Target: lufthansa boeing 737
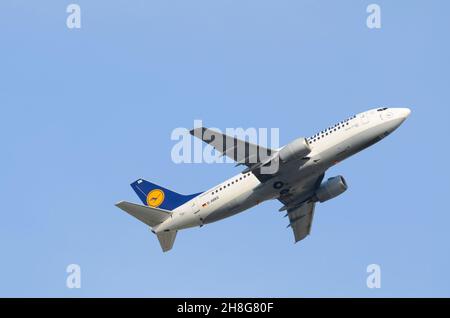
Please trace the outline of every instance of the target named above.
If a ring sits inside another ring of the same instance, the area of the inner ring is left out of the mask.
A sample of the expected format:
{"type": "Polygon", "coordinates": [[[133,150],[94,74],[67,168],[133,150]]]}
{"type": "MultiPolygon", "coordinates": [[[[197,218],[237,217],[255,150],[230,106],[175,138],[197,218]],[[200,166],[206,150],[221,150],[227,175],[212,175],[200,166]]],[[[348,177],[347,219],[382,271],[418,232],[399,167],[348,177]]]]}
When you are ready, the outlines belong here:
{"type": "Polygon", "coordinates": [[[384,107],[367,111],[344,120],[308,138],[298,138],[280,149],[271,149],[260,146],[205,128],[192,129],[191,134],[209,144],[223,155],[246,167],[243,172],[224,182],[213,187],[207,191],[190,195],[182,195],[142,179],[133,182],[131,186],[145,205],[121,201],[115,205],[147,225],[157,237],[164,252],[172,248],[178,230],[205,225],[239,213],[267,200],[276,199],[282,203],[281,211],[286,211],[289,221],[289,226],[293,231],[295,242],[300,241],[310,234],[316,202],[321,203],[336,197],[347,190],[347,184],[343,176],[335,176],[323,181],[325,173],[331,166],[376,143],[397,129],[412,112],[407,108],[388,108],[384,107]]]}

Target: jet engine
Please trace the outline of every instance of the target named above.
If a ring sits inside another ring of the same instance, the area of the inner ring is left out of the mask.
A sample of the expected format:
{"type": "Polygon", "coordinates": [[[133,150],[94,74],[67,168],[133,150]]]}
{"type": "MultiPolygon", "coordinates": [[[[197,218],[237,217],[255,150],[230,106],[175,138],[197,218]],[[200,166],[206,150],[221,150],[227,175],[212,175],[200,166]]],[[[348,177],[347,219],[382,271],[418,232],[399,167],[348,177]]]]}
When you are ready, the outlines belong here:
{"type": "Polygon", "coordinates": [[[313,198],[314,201],[324,202],[329,200],[338,196],[347,190],[348,186],[345,180],[342,176],[337,176],[328,179],[327,181],[323,182],[316,192],[313,198]]]}
{"type": "Polygon", "coordinates": [[[293,160],[302,158],[308,155],[311,151],[311,150],[310,146],[308,142],[305,138],[301,137],[288,144],[281,149],[278,154],[279,157],[282,162],[287,162],[293,160]]]}

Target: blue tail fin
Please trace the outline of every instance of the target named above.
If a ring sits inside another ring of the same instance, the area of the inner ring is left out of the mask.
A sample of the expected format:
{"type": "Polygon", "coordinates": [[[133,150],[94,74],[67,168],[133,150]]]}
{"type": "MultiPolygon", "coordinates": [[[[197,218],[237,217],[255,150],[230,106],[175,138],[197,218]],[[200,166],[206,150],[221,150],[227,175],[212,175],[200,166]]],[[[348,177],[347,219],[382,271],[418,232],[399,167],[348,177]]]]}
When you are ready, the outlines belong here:
{"type": "Polygon", "coordinates": [[[171,211],[197,196],[202,193],[190,195],[182,195],[147,181],[142,179],[138,179],[138,180],[132,183],[131,186],[136,193],[144,204],[151,207],[155,208],[159,208],[171,211]]]}

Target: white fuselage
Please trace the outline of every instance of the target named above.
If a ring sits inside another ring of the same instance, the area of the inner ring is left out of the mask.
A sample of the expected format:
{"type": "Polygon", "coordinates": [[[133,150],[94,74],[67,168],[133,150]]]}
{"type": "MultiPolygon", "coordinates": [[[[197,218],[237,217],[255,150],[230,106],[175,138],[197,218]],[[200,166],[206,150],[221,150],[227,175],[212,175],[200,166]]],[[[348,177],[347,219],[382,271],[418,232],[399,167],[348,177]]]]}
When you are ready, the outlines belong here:
{"type": "MultiPolygon", "coordinates": [[[[410,112],[407,108],[384,108],[380,109],[374,109],[361,113],[330,127],[307,139],[311,148],[307,163],[298,161],[291,162],[283,169],[284,173],[280,173],[262,183],[252,172],[241,173],[210,189],[175,209],[168,219],[153,229],[156,232],[171,230],[178,230],[208,224],[241,212],[269,199],[277,199],[280,195],[280,188],[275,188],[274,184],[278,182],[291,189],[301,190],[303,183],[322,174],[333,165],[370,146],[377,142],[399,127],[408,116],[410,112]]],[[[312,195],[305,192],[305,195],[312,195]]]]}

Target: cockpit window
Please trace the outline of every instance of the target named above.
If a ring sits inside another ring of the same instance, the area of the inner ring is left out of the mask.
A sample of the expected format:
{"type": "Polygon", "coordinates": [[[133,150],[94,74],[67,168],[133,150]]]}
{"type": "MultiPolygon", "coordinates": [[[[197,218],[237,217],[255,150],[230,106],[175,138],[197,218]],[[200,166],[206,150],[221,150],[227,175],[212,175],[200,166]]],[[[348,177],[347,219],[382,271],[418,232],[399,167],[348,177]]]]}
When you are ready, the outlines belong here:
{"type": "Polygon", "coordinates": [[[382,108],[379,108],[377,111],[379,112],[389,109],[386,107],[382,108]]]}

